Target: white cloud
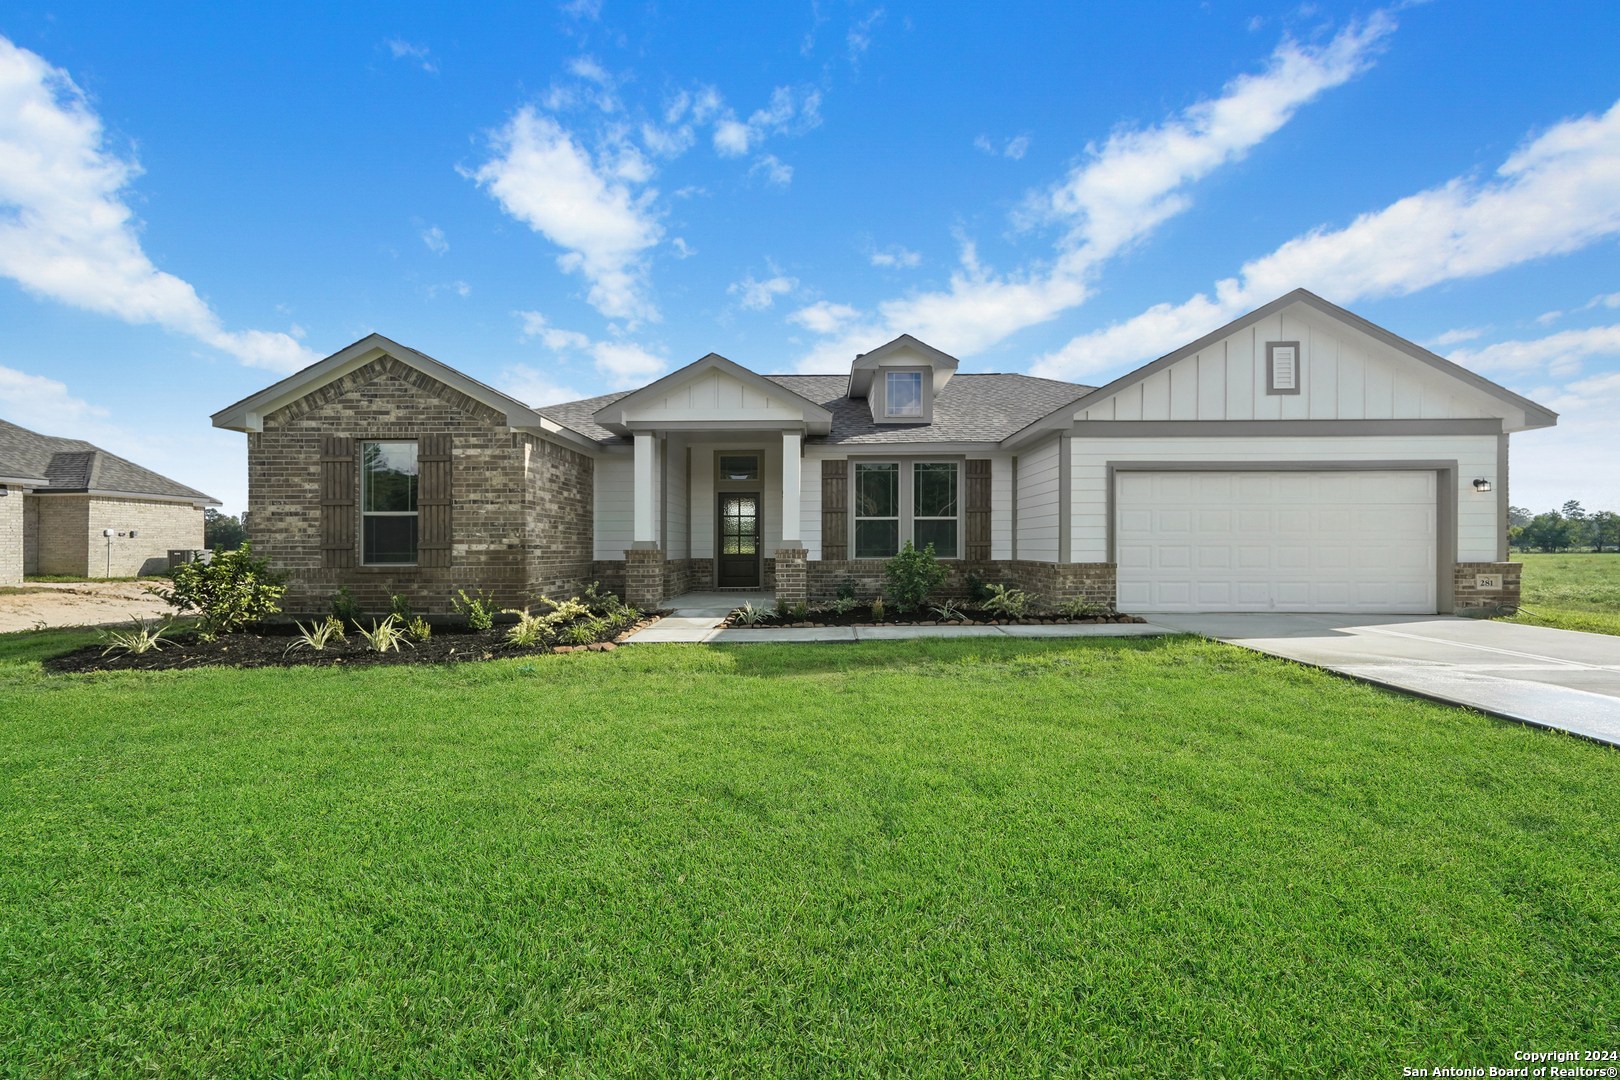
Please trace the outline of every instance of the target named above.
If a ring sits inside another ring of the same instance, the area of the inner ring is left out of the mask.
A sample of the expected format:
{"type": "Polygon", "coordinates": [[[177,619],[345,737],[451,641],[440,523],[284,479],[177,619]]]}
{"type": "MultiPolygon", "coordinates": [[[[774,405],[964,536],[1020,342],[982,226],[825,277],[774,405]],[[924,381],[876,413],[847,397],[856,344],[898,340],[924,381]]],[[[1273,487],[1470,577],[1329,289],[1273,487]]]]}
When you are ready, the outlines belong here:
{"type": "Polygon", "coordinates": [[[887,268],[915,268],[921,263],[921,253],[910,251],[899,245],[895,245],[883,251],[871,250],[869,257],[872,266],[887,268]]]}
{"type": "Polygon", "coordinates": [[[411,59],[424,71],[431,73],[438,73],[437,63],[431,57],[429,47],[414,45],[402,39],[388,39],[385,43],[389,49],[393,59],[411,59]]]}
{"type": "Polygon", "coordinates": [[[0,209],[0,271],[32,294],[137,324],[154,323],[233,355],[243,364],[289,372],[319,358],[287,334],[262,331],[225,331],[218,316],[185,280],[157,269],[141,248],[132,214],[122,195],[141,168],[107,147],[101,121],[67,73],[0,36],[0,209]]]}
{"type": "Polygon", "coordinates": [[[870,48],[873,29],[882,22],[886,14],[886,9],[881,6],[870,11],[866,17],[852,23],[846,35],[847,55],[851,63],[857,67],[870,48]]]}
{"type": "Polygon", "coordinates": [[[676,257],[680,259],[685,259],[697,254],[696,250],[690,247],[682,237],[675,237],[671,242],[671,246],[675,249],[676,257]]]}
{"type": "Polygon", "coordinates": [[[820,301],[800,309],[788,317],[788,321],[796,323],[818,334],[828,335],[836,333],[846,325],[860,316],[860,312],[851,306],[820,301]]]}
{"type": "MultiPolygon", "coordinates": [[[[108,411],[71,395],[64,383],[42,376],[32,375],[0,365],[0,413],[15,423],[48,433],[82,431],[86,424],[107,416],[108,411]]],[[[81,433],[75,438],[86,438],[81,433]]]]}
{"type": "Polygon", "coordinates": [[[787,85],[773,90],[769,106],[753,113],[746,122],[740,121],[729,108],[724,108],[717,93],[710,88],[707,93],[705,108],[717,116],[713,136],[714,147],[721,156],[733,157],[744,155],[770,135],[779,133],[800,134],[821,124],[819,109],[821,97],[819,90],[811,88],[796,91],[787,85]]]}
{"type": "Polygon", "coordinates": [[[1533,259],[1567,253],[1620,231],[1620,107],[1618,103],[1605,114],[1563,121],[1519,147],[1486,183],[1461,177],[1359,217],[1341,230],[1313,230],[1242,266],[1238,276],[1216,283],[1213,297],[1200,293],[1181,305],[1159,304],[1133,319],[1080,337],[1034,365],[1035,374],[1061,378],[1084,375],[1147,359],[1208,332],[1242,312],[1303,285],[1341,304],[1365,298],[1403,295],[1445,281],[1483,275],[1533,259]]]}
{"type": "Polygon", "coordinates": [[[625,179],[615,177],[585,149],[553,119],[525,106],[491,139],[497,154],[470,176],[495,197],[505,211],[567,251],[556,260],[563,272],[580,273],[591,284],[587,300],[607,317],[657,320],[658,311],[646,294],[644,251],[657,243],[663,231],[650,207],[657,193],[649,188],[636,195],[625,179]]]}
{"type": "Polygon", "coordinates": [[[568,0],[559,5],[559,10],[573,18],[594,21],[599,19],[602,4],[602,0],[568,0]]]}
{"type": "Polygon", "coordinates": [[[949,290],[915,294],[879,304],[879,318],[844,327],[839,337],[819,343],[800,362],[801,371],[826,370],[844,366],[853,355],[908,331],[957,356],[969,356],[1024,328],[1044,322],[1088,299],[1091,279],[1103,263],[1191,204],[1183,189],[1221,165],[1237,159],[1280,128],[1300,107],[1363,70],[1394,24],[1380,11],[1364,22],[1351,24],[1323,46],[1307,47],[1285,38],[1275,49],[1262,74],[1240,76],[1226,85],[1220,98],[1199,102],[1154,128],[1116,131],[1101,147],[1093,146],[1062,183],[1028,198],[1016,219],[1021,226],[1055,222],[1065,227],[1054,262],[999,276],[979,263],[972,243],[963,241],[960,268],[951,275],[949,290]]]}
{"type": "Polygon", "coordinates": [[[585,396],[572,388],[555,382],[549,374],[521,363],[508,366],[502,372],[499,388],[526,404],[535,407],[581,399],[585,396]]]}
{"type": "Polygon", "coordinates": [[[537,311],[519,311],[513,313],[525,321],[520,336],[520,340],[528,340],[536,337],[540,338],[547,348],[555,352],[560,352],[569,349],[584,349],[589,347],[590,339],[583,333],[564,330],[550,326],[545,316],[537,311]]]}
{"type": "Polygon", "coordinates": [[[1027,151],[1031,140],[1028,135],[1021,135],[1007,140],[1002,148],[998,149],[988,136],[981,134],[974,139],[974,146],[983,152],[992,156],[1003,156],[1015,160],[1021,160],[1027,151]]]}
{"type": "Polygon", "coordinates": [[[763,172],[767,183],[784,187],[791,183],[794,171],[792,167],[781,162],[775,155],[767,154],[758,158],[750,171],[750,175],[763,172]]]}
{"type": "Polygon", "coordinates": [[[1428,344],[1433,347],[1442,347],[1464,341],[1477,339],[1485,332],[1480,328],[1460,328],[1444,332],[1433,339],[1428,344]]]}
{"type": "Polygon", "coordinates": [[[450,247],[441,228],[435,226],[422,231],[421,238],[430,251],[437,255],[444,255],[450,247]]]}
{"type": "Polygon", "coordinates": [[[640,386],[662,374],[668,365],[664,359],[633,343],[622,341],[592,341],[586,334],[552,327],[542,313],[535,311],[519,311],[512,313],[522,319],[524,326],[521,336],[524,341],[538,336],[548,349],[556,353],[579,351],[591,356],[598,371],[610,378],[615,389],[625,389],[640,386]]]}
{"type": "Polygon", "coordinates": [[[741,281],[728,286],[727,294],[740,296],[739,306],[749,310],[762,310],[772,307],[776,296],[788,294],[798,288],[799,283],[796,279],[779,274],[765,281],[757,281],[751,273],[741,281]]]}
{"type": "Polygon", "coordinates": [[[1524,393],[1560,414],[1557,427],[1513,435],[1511,440],[1510,483],[1509,497],[1514,504],[1539,509],[1554,507],[1574,498],[1590,508],[1620,510],[1620,472],[1592,465],[1613,459],[1620,434],[1620,371],[1608,371],[1561,386],[1526,387],[1524,393]]]}
{"type": "Polygon", "coordinates": [[[1463,349],[1452,352],[1448,358],[1475,371],[1491,374],[1505,372],[1520,373],[1545,371],[1555,377],[1571,377],[1579,372],[1584,358],[1596,355],[1620,355],[1620,325],[1559,332],[1542,339],[1527,341],[1514,340],[1496,343],[1477,349],[1463,349]]]}
{"type": "Polygon", "coordinates": [[[469,297],[471,289],[470,285],[464,281],[459,280],[452,282],[425,286],[425,292],[429,299],[435,299],[441,292],[452,293],[463,298],[469,297]]]}

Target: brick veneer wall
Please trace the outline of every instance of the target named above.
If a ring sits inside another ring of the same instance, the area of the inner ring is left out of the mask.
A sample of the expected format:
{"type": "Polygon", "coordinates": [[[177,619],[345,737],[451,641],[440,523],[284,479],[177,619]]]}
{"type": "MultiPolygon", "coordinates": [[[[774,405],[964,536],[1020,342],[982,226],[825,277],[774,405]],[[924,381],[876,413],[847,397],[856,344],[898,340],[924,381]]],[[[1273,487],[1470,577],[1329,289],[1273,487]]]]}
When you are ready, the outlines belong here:
{"type": "Polygon", "coordinates": [[[632,549],[626,551],[625,568],[626,581],[624,599],[629,605],[646,610],[659,607],[665,595],[665,556],[661,549],[632,549]]]}
{"type": "Polygon", "coordinates": [[[193,504],[154,500],[90,497],[88,504],[87,518],[88,542],[87,561],[89,577],[119,577],[158,573],[168,567],[167,552],[172,549],[201,549],[204,544],[204,511],[193,504]],[[111,528],[115,534],[109,541],[102,533],[111,528]]]}
{"type": "Polygon", "coordinates": [[[38,547],[37,574],[86,577],[90,569],[88,537],[89,495],[38,495],[38,547]]]}
{"type": "Polygon", "coordinates": [[[503,606],[522,607],[529,592],[572,593],[589,575],[593,463],[588,457],[545,439],[509,432],[504,415],[392,357],[381,357],[264,417],[264,431],[249,434],[249,534],[258,553],[289,574],[289,590],[282,607],[289,612],[325,611],[336,588],[348,585],[365,611],[385,611],[390,594],[405,594],[418,612],[447,612],[458,589],[488,589],[503,606]],[[321,455],[323,438],[409,439],[430,433],[450,434],[452,454],[452,545],[450,567],[324,567],[321,540],[321,455]]]}
{"type": "Polygon", "coordinates": [[[1457,614],[1471,614],[1488,613],[1494,615],[1499,605],[1519,606],[1521,596],[1522,564],[1511,562],[1460,562],[1455,564],[1453,573],[1454,609],[1457,614]],[[1481,588],[1476,581],[1478,575],[1501,575],[1501,588],[1481,588]]]}
{"type": "Polygon", "coordinates": [[[25,498],[21,490],[15,487],[6,488],[0,486],[4,493],[0,498],[0,586],[21,583],[24,574],[25,522],[25,498]]]}
{"type": "Polygon", "coordinates": [[[778,600],[794,605],[808,600],[806,573],[808,550],[801,548],[784,548],[775,550],[774,587],[778,600]]]}
{"type": "Polygon", "coordinates": [[[25,575],[38,574],[39,550],[40,502],[39,496],[27,495],[21,497],[24,510],[23,571],[25,575]]]}
{"type": "MultiPolygon", "coordinates": [[[[1019,560],[987,560],[978,562],[958,561],[943,562],[949,572],[948,578],[935,595],[944,598],[962,598],[968,595],[967,574],[975,574],[986,583],[1008,583],[1038,594],[1043,605],[1053,605],[1070,598],[1079,598],[1110,606],[1115,602],[1115,567],[1109,563],[1062,564],[1019,560]]],[[[836,597],[838,588],[847,580],[853,579],[858,596],[865,598],[876,596],[883,590],[883,560],[818,560],[807,563],[808,590],[811,601],[826,601],[836,597]]]]}

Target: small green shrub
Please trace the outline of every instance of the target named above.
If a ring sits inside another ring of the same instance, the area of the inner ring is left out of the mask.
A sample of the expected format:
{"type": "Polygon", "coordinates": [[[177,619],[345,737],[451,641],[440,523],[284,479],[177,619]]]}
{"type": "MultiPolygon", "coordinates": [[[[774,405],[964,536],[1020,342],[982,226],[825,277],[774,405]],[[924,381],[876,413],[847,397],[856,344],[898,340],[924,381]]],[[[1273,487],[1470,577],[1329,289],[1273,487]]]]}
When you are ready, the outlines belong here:
{"type": "Polygon", "coordinates": [[[900,552],[893,558],[884,563],[886,591],[894,601],[897,611],[906,612],[922,607],[929,595],[945,581],[950,571],[937,560],[931,542],[922,552],[915,549],[911,542],[907,541],[900,552]]]}
{"type": "Polygon", "coordinates": [[[857,594],[856,581],[850,576],[846,576],[837,589],[837,597],[840,601],[844,600],[855,601],[857,594]]]}
{"type": "Polygon", "coordinates": [[[167,624],[157,627],[155,619],[149,624],[147,620],[131,617],[132,629],[128,631],[104,630],[100,632],[100,640],[107,644],[101,655],[105,656],[114,651],[120,649],[129,654],[139,655],[151,651],[160,651],[163,643],[169,641],[167,635],[170,628],[167,624]]]}
{"type": "Polygon", "coordinates": [[[1078,598],[1074,598],[1061,602],[1056,609],[1058,614],[1067,618],[1089,618],[1102,616],[1110,612],[1106,605],[1078,598]]]}
{"type": "Polygon", "coordinates": [[[558,627],[582,618],[588,618],[592,614],[590,608],[581,600],[577,598],[567,600],[555,605],[555,610],[544,617],[547,624],[553,627],[558,627]]]}
{"type": "Polygon", "coordinates": [[[615,614],[627,606],[619,596],[611,592],[600,591],[600,583],[593,581],[586,589],[582,597],[577,598],[595,615],[606,616],[615,614]]]}
{"type": "Polygon", "coordinates": [[[749,601],[733,613],[736,620],[744,625],[752,626],[769,617],[769,613],[762,609],[755,608],[749,601]]]}
{"type": "Polygon", "coordinates": [[[508,641],[521,647],[533,647],[544,644],[552,633],[552,628],[545,616],[533,615],[526,611],[519,612],[519,621],[508,629],[506,636],[508,641]]]}
{"type": "Polygon", "coordinates": [[[394,616],[391,614],[382,620],[374,623],[371,629],[360,628],[359,632],[370,648],[379,653],[385,653],[391,650],[398,652],[400,643],[405,637],[405,631],[399,627],[394,616]]]}
{"type": "Polygon", "coordinates": [[[886,616],[886,610],[882,597],[878,597],[873,602],[871,606],[872,619],[877,622],[883,621],[886,616]]]}
{"type": "Polygon", "coordinates": [[[858,606],[858,601],[852,596],[845,597],[841,591],[839,597],[828,605],[833,612],[839,615],[844,615],[858,606]]]}
{"type": "Polygon", "coordinates": [[[779,597],[776,601],[774,608],[774,613],[776,617],[783,620],[787,619],[790,613],[790,608],[785,598],[779,597]]]}
{"type": "Polygon", "coordinates": [[[300,648],[307,648],[323,652],[332,640],[345,641],[344,625],[337,617],[330,616],[320,622],[313,622],[307,626],[301,623],[296,624],[300,632],[297,639],[284,650],[288,653],[300,648]]]}
{"type": "Polygon", "coordinates": [[[580,645],[593,643],[600,637],[605,625],[599,620],[594,618],[590,618],[573,623],[561,632],[560,637],[566,644],[580,645]]]}
{"type": "Polygon", "coordinates": [[[401,595],[391,595],[389,613],[397,618],[402,624],[410,622],[415,617],[408,597],[401,595]]]}
{"type": "Polygon", "coordinates": [[[971,602],[980,604],[991,595],[990,590],[981,576],[974,572],[968,572],[964,580],[968,594],[968,598],[971,602]]]}
{"type": "Polygon", "coordinates": [[[427,641],[431,638],[432,628],[420,615],[410,621],[406,628],[407,635],[413,640],[419,643],[427,641]]]}
{"type": "Polygon", "coordinates": [[[498,609],[491,594],[480,587],[472,597],[463,589],[458,591],[458,598],[452,601],[453,609],[467,618],[469,627],[475,630],[487,630],[493,626],[493,617],[498,609]]]}
{"type": "Polygon", "coordinates": [[[1036,598],[1023,590],[1003,584],[993,584],[988,586],[990,594],[981,606],[986,610],[1007,618],[1020,618],[1024,616],[1036,598]]]}
{"type": "Polygon", "coordinates": [[[795,622],[806,621],[809,617],[810,612],[807,602],[801,601],[791,609],[791,617],[795,622]]]}
{"type": "Polygon", "coordinates": [[[278,602],[287,589],[282,576],[270,571],[268,560],[252,558],[250,542],[244,541],[240,548],[230,551],[216,550],[211,560],[183,563],[174,569],[168,586],[156,585],[146,587],[147,592],[160,598],[182,613],[195,612],[199,615],[198,633],[205,640],[211,640],[219,634],[238,631],[247,624],[279,611],[278,602]]]}
{"type": "Polygon", "coordinates": [[[346,623],[357,624],[362,615],[362,611],[358,602],[348,586],[343,586],[332,595],[330,603],[332,617],[346,623]]]}

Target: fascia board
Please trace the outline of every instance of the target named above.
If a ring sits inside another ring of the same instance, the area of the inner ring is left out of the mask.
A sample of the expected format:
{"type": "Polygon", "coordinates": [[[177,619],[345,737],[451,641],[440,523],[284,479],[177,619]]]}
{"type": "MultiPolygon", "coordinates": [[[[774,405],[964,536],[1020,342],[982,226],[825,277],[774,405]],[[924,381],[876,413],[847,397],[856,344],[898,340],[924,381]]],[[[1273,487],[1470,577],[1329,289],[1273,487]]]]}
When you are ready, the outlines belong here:
{"type": "Polygon", "coordinates": [[[886,456],[924,457],[930,455],[986,455],[1003,453],[1001,446],[998,442],[959,442],[810,443],[806,443],[806,455],[825,458],[886,456]]]}
{"type": "Polygon", "coordinates": [[[49,484],[48,478],[40,477],[17,477],[0,475],[0,484],[22,486],[45,486],[49,484]]]}
{"type": "Polygon", "coordinates": [[[33,493],[42,496],[71,495],[84,495],[97,498],[107,498],[180,503],[188,503],[199,507],[223,505],[221,501],[201,493],[194,496],[188,496],[165,493],[152,493],[105,489],[85,488],[83,489],[45,489],[33,493]]]}
{"type": "Polygon", "coordinates": [[[618,430],[633,422],[627,419],[628,414],[643,403],[709,370],[719,370],[772,397],[789,401],[797,405],[803,413],[799,423],[831,425],[832,412],[791,390],[716,353],[711,353],[605,406],[593,415],[593,419],[602,426],[618,430]]]}

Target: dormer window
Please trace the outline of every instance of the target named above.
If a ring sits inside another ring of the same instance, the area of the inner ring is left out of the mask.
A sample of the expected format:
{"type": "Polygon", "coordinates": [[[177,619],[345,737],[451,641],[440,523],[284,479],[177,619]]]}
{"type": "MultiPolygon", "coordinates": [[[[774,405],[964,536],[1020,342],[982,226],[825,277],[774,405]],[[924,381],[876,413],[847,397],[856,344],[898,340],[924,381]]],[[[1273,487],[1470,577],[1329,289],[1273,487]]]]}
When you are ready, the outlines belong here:
{"type": "Polygon", "coordinates": [[[891,417],[923,417],[923,377],[921,372],[886,372],[885,415],[891,417]]]}

